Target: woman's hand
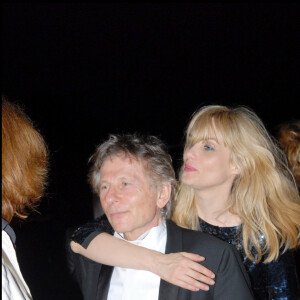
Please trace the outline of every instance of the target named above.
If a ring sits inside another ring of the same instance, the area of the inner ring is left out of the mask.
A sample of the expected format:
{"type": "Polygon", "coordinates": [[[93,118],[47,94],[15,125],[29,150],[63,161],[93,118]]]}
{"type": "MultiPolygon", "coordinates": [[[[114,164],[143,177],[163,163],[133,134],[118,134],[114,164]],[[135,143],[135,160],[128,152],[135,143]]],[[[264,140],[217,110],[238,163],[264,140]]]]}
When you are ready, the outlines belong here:
{"type": "Polygon", "coordinates": [[[205,290],[205,291],[209,290],[209,285],[213,285],[215,283],[213,279],[215,277],[214,273],[198,263],[205,260],[205,258],[197,254],[182,252],[178,253],[164,254],[160,254],[158,259],[155,260],[155,266],[153,266],[152,272],[156,274],[166,281],[185,289],[191,290],[192,291],[205,290]]]}
{"type": "Polygon", "coordinates": [[[206,259],[198,254],[183,252],[165,254],[142,247],[137,246],[116,238],[106,233],[101,233],[92,240],[87,249],[84,248],[79,244],[72,241],[70,245],[73,252],[83,255],[99,263],[126,268],[145,270],[149,271],[157,275],[166,281],[185,289],[196,291],[200,289],[205,291],[209,290],[209,286],[214,284],[214,273],[198,263],[206,259]]]}

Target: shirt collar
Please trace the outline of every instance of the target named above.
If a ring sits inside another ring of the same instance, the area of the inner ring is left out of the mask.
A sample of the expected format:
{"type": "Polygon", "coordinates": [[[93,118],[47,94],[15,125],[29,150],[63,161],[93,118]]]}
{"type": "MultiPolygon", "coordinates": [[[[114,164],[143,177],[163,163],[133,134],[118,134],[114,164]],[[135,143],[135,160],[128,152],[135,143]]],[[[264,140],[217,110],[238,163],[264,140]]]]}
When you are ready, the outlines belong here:
{"type": "MultiPolygon", "coordinates": [[[[147,231],[145,232],[134,241],[141,241],[145,239],[149,234],[151,232],[156,232],[157,236],[158,235],[165,230],[166,224],[166,223],[165,219],[162,219],[161,223],[157,226],[151,228],[147,231]]],[[[126,240],[123,233],[119,233],[115,232],[115,236],[117,236],[124,240],[126,240]]]]}
{"type": "Polygon", "coordinates": [[[14,230],[12,228],[6,220],[2,218],[2,230],[4,230],[9,236],[14,245],[15,245],[16,240],[16,236],[14,230]]]}

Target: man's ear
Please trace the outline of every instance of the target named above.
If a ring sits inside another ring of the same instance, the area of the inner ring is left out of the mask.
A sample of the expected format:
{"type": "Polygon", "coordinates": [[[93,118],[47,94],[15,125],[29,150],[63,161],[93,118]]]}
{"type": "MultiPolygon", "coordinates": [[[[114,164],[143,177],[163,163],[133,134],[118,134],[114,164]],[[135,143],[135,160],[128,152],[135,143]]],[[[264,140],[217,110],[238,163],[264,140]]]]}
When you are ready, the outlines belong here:
{"type": "Polygon", "coordinates": [[[171,196],[171,184],[169,183],[167,184],[163,184],[161,187],[159,192],[157,201],[157,205],[159,208],[163,208],[168,202],[171,196]]]}

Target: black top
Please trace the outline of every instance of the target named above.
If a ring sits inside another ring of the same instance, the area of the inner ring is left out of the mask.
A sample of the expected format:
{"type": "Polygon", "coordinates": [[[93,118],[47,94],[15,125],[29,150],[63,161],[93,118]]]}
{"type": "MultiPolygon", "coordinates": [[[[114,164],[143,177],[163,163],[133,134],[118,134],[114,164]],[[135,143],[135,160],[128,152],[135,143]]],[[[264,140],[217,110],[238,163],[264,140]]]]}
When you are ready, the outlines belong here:
{"type": "MultiPolygon", "coordinates": [[[[265,258],[264,256],[261,262],[256,263],[247,257],[244,250],[242,240],[242,226],[226,227],[220,227],[212,225],[200,219],[199,219],[201,231],[215,236],[235,246],[241,255],[245,267],[250,277],[252,288],[256,299],[261,300],[274,299],[279,300],[289,300],[300,299],[300,290],[296,272],[295,263],[293,253],[289,250],[279,256],[278,260],[265,264],[262,262],[265,258]]],[[[262,246],[264,242],[264,236],[260,235],[260,242],[262,246]]]]}

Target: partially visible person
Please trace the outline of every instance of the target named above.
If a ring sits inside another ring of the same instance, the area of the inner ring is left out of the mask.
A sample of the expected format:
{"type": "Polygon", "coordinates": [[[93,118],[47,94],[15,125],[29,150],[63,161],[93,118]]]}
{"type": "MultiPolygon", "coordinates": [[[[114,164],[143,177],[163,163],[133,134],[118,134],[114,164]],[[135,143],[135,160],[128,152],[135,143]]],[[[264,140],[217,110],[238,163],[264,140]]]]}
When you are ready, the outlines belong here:
{"type": "Polygon", "coordinates": [[[295,121],[291,121],[280,125],[278,129],[278,133],[277,135],[280,145],[287,157],[288,164],[294,176],[297,183],[298,189],[300,189],[300,121],[296,120],[295,121]]]}
{"type": "MultiPolygon", "coordinates": [[[[300,197],[283,152],[276,146],[259,117],[251,110],[243,107],[231,108],[213,105],[204,107],[194,114],[187,128],[183,164],[180,176],[180,186],[175,198],[171,219],[179,226],[208,233],[234,245],[240,253],[251,280],[251,285],[256,299],[282,299],[289,300],[300,299],[300,292],[293,251],[299,244],[300,218],[300,197]]],[[[189,288],[198,287],[204,282],[208,284],[207,277],[198,275],[204,271],[196,267],[185,257],[169,258],[169,262],[162,263],[162,259],[153,259],[161,268],[161,277],[166,276],[168,281],[174,277],[171,270],[175,272],[176,284],[189,288]],[[178,264],[178,260],[185,261],[183,265],[178,264]],[[170,268],[163,268],[166,263],[170,268]]],[[[102,233],[96,237],[88,248],[77,247],[76,251],[98,262],[110,261],[114,266],[123,263],[114,257],[113,263],[111,256],[101,249],[101,244],[105,242],[110,251],[122,251],[122,257],[137,268],[145,268],[134,250],[129,251],[106,234],[102,233]]],[[[151,254],[142,254],[139,248],[139,253],[145,257],[151,254]]]]}
{"type": "MultiPolygon", "coordinates": [[[[138,245],[148,250],[164,253],[183,251],[191,251],[205,255],[207,259],[202,263],[216,274],[216,284],[208,291],[199,290],[192,292],[161,280],[157,275],[141,270],[134,270],[122,267],[111,267],[101,264],[97,264],[84,256],[73,253],[73,271],[81,288],[84,299],[133,300],[147,299],[151,300],[222,299],[244,300],[253,298],[247,274],[235,248],[207,234],[181,228],[165,218],[169,215],[172,199],[175,191],[176,181],[171,158],[166,151],[165,145],[157,138],[152,136],[142,137],[134,135],[111,135],[109,139],[100,145],[92,157],[92,165],[90,175],[90,182],[95,192],[99,195],[102,207],[109,222],[106,226],[115,237],[124,243],[138,245]]],[[[102,231],[101,227],[106,221],[102,218],[94,223],[93,228],[88,224],[82,226],[80,231],[73,236],[79,247],[87,248],[102,231]]],[[[107,255],[113,255],[104,243],[102,247],[107,250],[107,255]]],[[[123,256],[122,251],[118,251],[117,256],[123,256]]]]}
{"type": "MultiPolygon", "coordinates": [[[[292,120],[294,121],[289,121],[279,125],[277,128],[277,136],[280,146],[286,155],[288,162],[289,167],[294,177],[297,184],[298,190],[300,192],[300,120],[292,120]]],[[[300,279],[300,245],[295,250],[294,254],[295,254],[297,273],[300,279]]]]}
{"type": "Polygon", "coordinates": [[[42,136],[35,128],[32,122],[19,106],[10,102],[2,94],[2,299],[7,300],[15,300],[32,299],[30,291],[21,273],[15,251],[15,243],[16,237],[14,231],[9,224],[13,217],[25,219],[28,214],[28,209],[34,209],[42,196],[46,182],[48,162],[48,150],[45,142],[42,136]]]}

